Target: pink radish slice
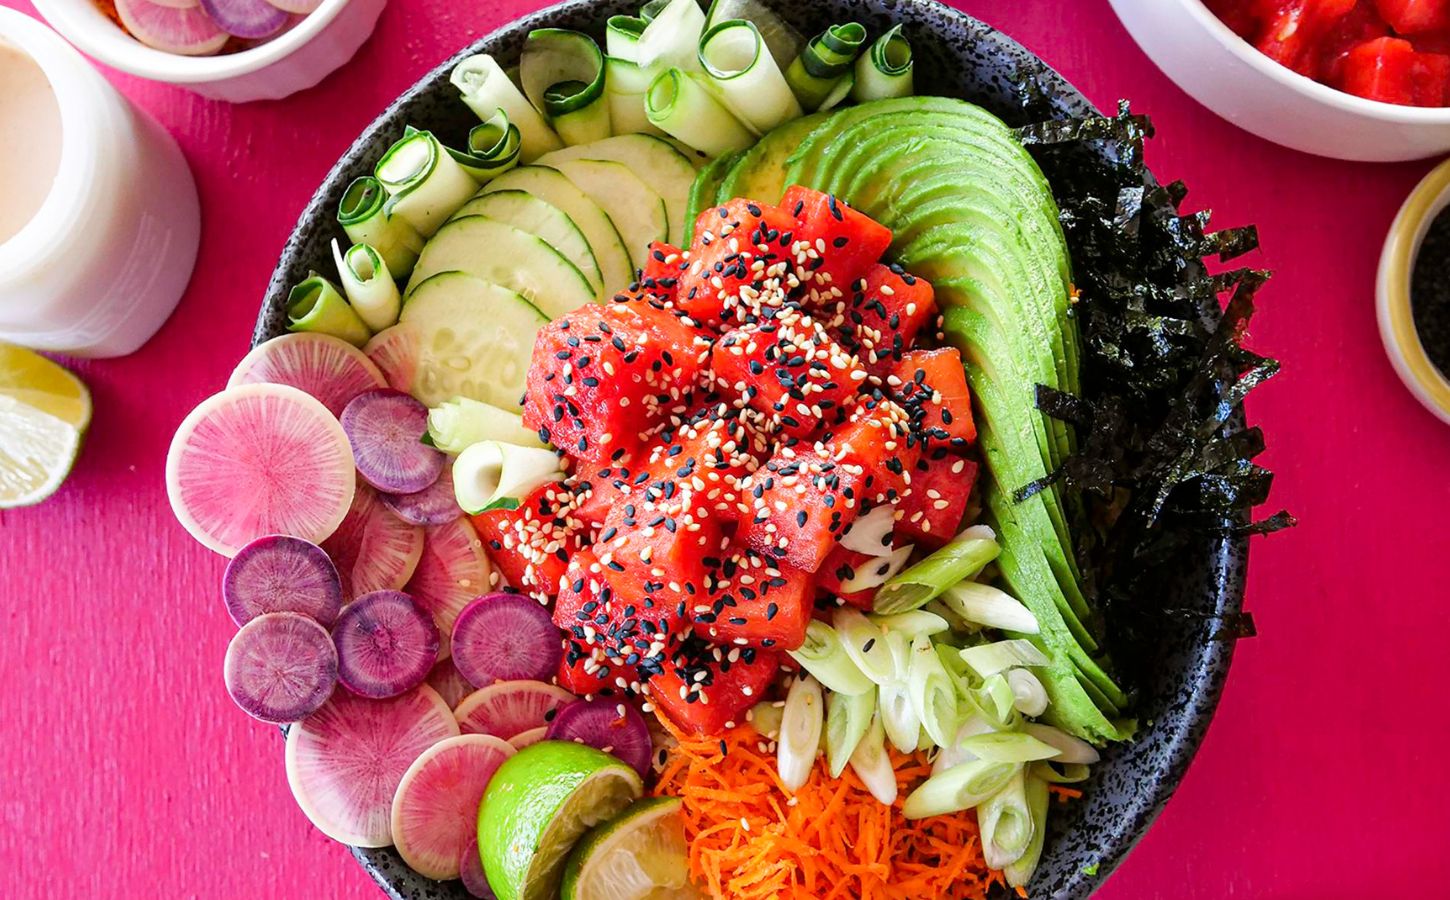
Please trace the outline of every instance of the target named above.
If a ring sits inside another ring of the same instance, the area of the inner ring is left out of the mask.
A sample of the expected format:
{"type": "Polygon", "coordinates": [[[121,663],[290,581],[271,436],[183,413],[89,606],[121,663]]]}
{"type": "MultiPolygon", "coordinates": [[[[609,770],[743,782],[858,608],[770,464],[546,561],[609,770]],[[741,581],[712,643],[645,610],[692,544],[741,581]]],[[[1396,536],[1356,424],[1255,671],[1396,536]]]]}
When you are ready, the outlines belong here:
{"type": "Polygon", "coordinates": [[[254,718],[273,724],[297,722],[315,712],[333,693],[338,673],[338,657],[327,630],[308,617],[293,612],[276,612],[258,616],[242,627],[229,644],[224,664],[224,678],[227,690],[237,705],[254,718]]]}
{"type": "Polygon", "coordinates": [[[477,688],[468,682],[458,671],[450,658],[439,661],[428,676],[427,683],[435,689],[451,707],[455,707],[467,696],[477,688]]]}
{"type": "Polygon", "coordinates": [[[263,0],[200,0],[202,8],[217,25],[231,35],[245,39],[258,39],[276,34],[290,20],[288,13],[263,0]]]}
{"type": "Polygon", "coordinates": [[[345,407],[340,420],[352,446],[359,473],[363,479],[379,490],[395,493],[413,493],[431,486],[439,477],[446,461],[444,453],[421,442],[427,431],[427,407],[409,395],[392,389],[377,389],[358,395],[345,407]]]}
{"type": "Polygon", "coordinates": [[[487,880],[483,867],[475,833],[462,853],[460,861],[460,878],[465,889],[471,896],[480,900],[499,900],[487,880]]]}
{"type": "Polygon", "coordinates": [[[321,403],[295,387],[271,384],[249,384],[228,389],[202,402],[182,423],[172,441],[166,463],[165,477],[170,503],[179,521],[200,543],[229,558],[254,539],[273,534],[287,534],[320,544],[338,528],[353,501],[355,482],[353,456],[344,431],[321,403]]]}
{"type": "Polygon", "coordinates": [[[484,686],[500,680],[546,680],[558,671],[563,652],[560,632],[543,606],[533,599],[518,594],[492,593],[473,600],[459,615],[452,630],[452,650],[454,663],[467,680],[476,685],[484,686]]]}
{"type": "Polygon", "coordinates": [[[547,727],[547,740],[580,742],[615,756],[634,768],[642,778],[647,776],[652,762],[653,748],[648,726],[641,714],[630,704],[607,699],[576,701],[559,710],[547,727]]]}
{"type": "Polygon", "coordinates": [[[520,733],[510,738],[509,742],[517,751],[546,739],[550,726],[541,726],[520,733]]]}
{"type": "Polygon", "coordinates": [[[453,712],[463,733],[490,734],[504,740],[509,740],[522,733],[547,724],[557,711],[578,698],[559,686],[533,681],[496,682],[480,689],[464,699],[453,712]]]}
{"type": "Polygon", "coordinates": [[[364,346],[363,351],[383,374],[389,386],[400,391],[411,393],[417,373],[421,348],[421,334],[415,324],[406,323],[393,326],[378,333],[364,346]]]}
{"type": "Polygon", "coordinates": [[[303,813],[325,835],[347,845],[374,848],[392,844],[391,803],[408,768],[428,748],[460,733],[455,719],[438,693],[424,685],[389,700],[369,700],[341,690],[313,714],[292,727],[288,733],[285,758],[288,782],[303,813]]]}
{"type": "Polygon", "coordinates": [[[378,699],[396,696],[423,683],[437,660],[440,634],[430,615],[416,605],[408,595],[397,591],[379,591],[359,597],[343,611],[331,633],[337,648],[338,677],[343,686],[361,696],[378,699]]]}
{"type": "Polygon", "coordinates": [[[347,515],[331,537],[321,544],[337,565],[345,601],[375,591],[401,589],[414,574],[424,551],[424,530],[399,519],[382,504],[374,490],[359,480],[352,504],[347,515]]]}
{"type": "Polygon", "coordinates": [[[386,386],[384,376],[362,351],[340,339],[324,334],[305,332],[288,334],[264,342],[248,353],[232,372],[228,382],[229,387],[250,383],[277,383],[296,387],[317,398],[336,416],[340,416],[347,403],[364,391],[386,386]]]}
{"type": "Polygon", "coordinates": [[[466,518],[459,517],[448,524],[427,528],[423,552],[413,576],[404,589],[421,606],[431,612],[443,638],[442,656],[451,654],[450,637],[457,617],[470,601],[489,588],[490,568],[481,541],[466,518]]]}
{"type": "Polygon", "coordinates": [[[321,4],[322,0],[268,0],[276,7],[286,12],[304,16],[316,10],[321,4]]]}
{"type": "Polygon", "coordinates": [[[178,9],[187,9],[199,6],[199,0],[151,0],[158,5],[178,9]]]}
{"type": "Polygon", "coordinates": [[[455,495],[451,468],[445,465],[438,479],[429,487],[411,494],[380,494],[383,503],[400,518],[412,524],[428,526],[444,524],[459,517],[462,512],[455,495]]]}
{"type": "Polygon", "coordinates": [[[392,803],[391,822],[394,845],[404,861],[419,874],[439,881],[460,878],[462,853],[472,839],[476,848],[477,821],[484,792],[496,769],[516,751],[511,745],[490,735],[469,734],[448,738],[423,752],[406,771],[392,803]]]}
{"type": "Polygon", "coordinates": [[[312,618],[324,627],[331,627],[342,605],[342,587],[336,568],[326,552],[316,544],[286,535],[270,535],[248,543],[229,563],[223,577],[223,599],[234,622],[240,626],[263,614],[277,612],[293,612],[312,618]]]}
{"type": "Polygon", "coordinates": [[[198,56],[214,54],[223,47],[230,36],[221,29],[198,7],[179,8],[146,0],[115,0],[117,13],[126,29],[136,40],[154,49],[175,54],[198,56]]]}

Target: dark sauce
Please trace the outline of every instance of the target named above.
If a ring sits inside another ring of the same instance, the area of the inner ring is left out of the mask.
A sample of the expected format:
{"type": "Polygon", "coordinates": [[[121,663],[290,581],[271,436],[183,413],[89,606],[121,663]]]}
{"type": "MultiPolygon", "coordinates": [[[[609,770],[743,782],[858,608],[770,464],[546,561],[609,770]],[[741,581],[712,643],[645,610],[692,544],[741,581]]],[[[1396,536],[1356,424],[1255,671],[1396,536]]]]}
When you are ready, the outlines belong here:
{"type": "Polygon", "coordinates": [[[1411,306],[1414,325],[1424,349],[1432,364],[1446,377],[1450,377],[1450,208],[1438,214],[1427,232],[1414,264],[1411,283],[1411,306]]]}

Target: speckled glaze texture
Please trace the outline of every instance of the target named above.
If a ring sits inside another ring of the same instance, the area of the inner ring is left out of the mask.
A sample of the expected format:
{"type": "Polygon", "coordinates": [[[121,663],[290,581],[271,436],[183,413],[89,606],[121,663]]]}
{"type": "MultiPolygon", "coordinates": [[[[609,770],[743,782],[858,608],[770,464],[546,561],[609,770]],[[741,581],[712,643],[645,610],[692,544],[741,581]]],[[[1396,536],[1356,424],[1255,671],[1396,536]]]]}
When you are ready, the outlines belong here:
{"type": "MultiPolygon", "coordinates": [[[[1204,623],[1186,618],[1166,623],[1155,644],[1139,651],[1150,655],[1153,678],[1142,687],[1136,711],[1142,725],[1136,741],[1106,750],[1081,801],[1054,812],[1043,861],[1030,891],[1032,898],[1086,898],[1127,854],[1171,796],[1200,743],[1218,701],[1231,660],[1232,643],[1206,641],[1204,623]]],[[[805,33],[815,33],[829,23],[856,19],[877,33],[893,23],[901,22],[915,50],[918,92],[960,97],[981,104],[1013,125],[1093,111],[1083,96],[1038,58],[996,30],[940,4],[918,0],[822,0],[808,4],[773,3],[805,33]]],[[[399,98],[362,134],[331,172],[300,218],[269,285],[253,339],[259,342],[284,332],[287,289],[314,269],[324,271],[331,265],[330,240],[343,237],[333,217],[341,195],[351,179],[371,171],[376,160],[409,124],[433,130],[448,141],[460,141],[475,120],[447,81],[457,60],[480,51],[494,54],[505,66],[516,62],[525,34],[537,27],[565,27],[600,33],[607,16],[636,9],[638,2],[572,0],[523,19],[483,39],[446,62],[399,98]]],[[[1237,613],[1242,601],[1248,543],[1240,538],[1206,539],[1164,595],[1164,604],[1208,615],[1237,613]]],[[[462,900],[468,896],[458,883],[437,883],[414,874],[391,849],[352,851],[388,895],[399,900],[462,900]]],[[[1091,266],[1092,260],[1075,259],[1076,266],[1091,266]]]]}

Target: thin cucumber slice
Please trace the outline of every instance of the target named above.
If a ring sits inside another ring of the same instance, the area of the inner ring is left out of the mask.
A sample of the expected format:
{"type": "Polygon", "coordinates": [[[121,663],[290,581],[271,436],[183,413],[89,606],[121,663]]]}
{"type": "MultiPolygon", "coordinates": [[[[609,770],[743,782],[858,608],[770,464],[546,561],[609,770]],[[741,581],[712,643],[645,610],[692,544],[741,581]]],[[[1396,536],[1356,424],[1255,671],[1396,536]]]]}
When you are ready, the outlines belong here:
{"type": "Polygon", "coordinates": [[[634,269],[643,269],[647,258],[647,248],[651,242],[667,240],[671,231],[665,201],[655,190],[623,164],[604,160],[578,159],[557,162],[553,167],[563,174],[594,201],[611,219],[623,238],[634,269]]]}
{"type": "Polygon", "coordinates": [[[745,20],[756,26],[778,67],[783,71],[796,59],[805,43],[805,37],[760,0],[713,0],[707,14],[706,31],[728,20],[745,20]]]}
{"type": "Polygon", "coordinates": [[[901,25],[897,24],[879,37],[856,62],[856,76],[851,98],[858,102],[907,96],[913,94],[913,55],[910,43],[902,32],[901,25]]]}
{"type": "Polygon", "coordinates": [[[593,38],[581,32],[566,29],[544,28],[529,32],[521,55],[519,75],[524,92],[535,108],[543,111],[560,138],[568,145],[587,143],[609,136],[611,129],[609,109],[605,93],[605,69],[603,53],[593,38]]]}
{"type": "Polygon", "coordinates": [[[706,73],[731,110],[755,132],[764,133],[804,113],[781,69],[767,48],[763,36],[751,21],[727,20],[711,26],[701,40],[699,58],[706,73]]]}
{"type": "Polygon", "coordinates": [[[550,153],[539,159],[538,164],[552,166],[559,162],[577,159],[613,161],[625,165],[637,176],[648,183],[664,199],[669,225],[669,241],[679,246],[687,224],[686,208],[691,187],[695,177],[695,169],[687,157],[667,141],[648,134],[621,134],[603,140],[550,153]]]}
{"type": "Polygon", "coordinates": [[[701,73],[691,73],[677,67],[661,72],[652,83],[646,98],[646,111],[651,123],[693,149],[711,157],[734,151],[744,150],[755,142],[757,135],[721,102],[703,82],[709,77],[701,73]]]}
{"type": "Polygon", "coordinates": [[[391,194],[386,207],[388,212],[407,220],[423,237],[431,236],[454,211],[471,197],[477,188],[477,182],[443,147],[435,135],[426,131],[410,130],[386,152],[376,165],[375,175],[391,194]]]}
{"type": "Polygon", "coordinates": [[[569,216],[557,207],[523,191],[509,190],[478,195],[458,211],[456,218],[478,215],[506,224],[539,237],[576,266],[590,283],[601,302],[607,296],[603,276],[592,248],[584,234],[569,216]]]}
{"type": "Polygon", "coordinates": [[[511,123],[519,128],[521,139],[520,161],[527,164],[540,155],[563,146],[559,137],[494,59],[485,53],[462,60],[454,69],[450,76],[450,82],[460,90],[463,102],[471,108],[481,121],[487,121],[502,107],[511,123]]]}
{"type": "Polygon", "coordinates": [[[456,397],[430,410],[428,420],[428,436],[434,446],[446,453],[458,454],[475,444],[487,440],[498,440],[525,447],[544,448],[537,435],[523,425],[520,415],[477,400],[456,397]]]}
{"type": "Polygon", "coordinates": [[[559,459],[552,451],[493,440],[487,440],[468,447],[454,460],[453,473],[455,495],[460,507],[471,516],[494,509],[517,509],[522,498],[544,483],[564,479],[559,459]]]}

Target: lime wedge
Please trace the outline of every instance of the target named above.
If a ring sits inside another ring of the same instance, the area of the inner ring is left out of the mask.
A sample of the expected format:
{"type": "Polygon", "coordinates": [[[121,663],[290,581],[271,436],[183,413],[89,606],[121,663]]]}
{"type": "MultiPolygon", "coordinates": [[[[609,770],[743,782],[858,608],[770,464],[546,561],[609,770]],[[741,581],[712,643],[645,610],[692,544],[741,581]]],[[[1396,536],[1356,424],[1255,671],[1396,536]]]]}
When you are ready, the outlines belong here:
{"type": "Polygon", "coordinates": [[[609,820],[640,796],[644,786],[634,770],[613,756],[574,742],[544,741],[521,750],[501,765],[490,781],[479,810],[478,843],[488,881],[500,900],[552,900],[557,899],[565,861],[577,841],[595,825],[609,820]]]}
{"type": "Polygon", "coordinates": [[[67,477],[79,450],[82,432],[73,424],[0,392],[0,510],[37,503],[53,494],[67,477]]]}
{"type": "Polygon", "coordinates": [[[7,395],[27,405],[64,421],[83,433],[91,420],[92,406],[89,391],[77,377],[59,365],[32,351],[11,345],[0,343],[0,395],[7,395]]]}
{"type": "Polygon", "coordinates": [[[638,801],[612,820],[593,829],[575,847],[566,864],[562,881],[561,900],[670,900],[696,895],[689,881],[687,852],[680,800],[671,796],[638,801]]]}

